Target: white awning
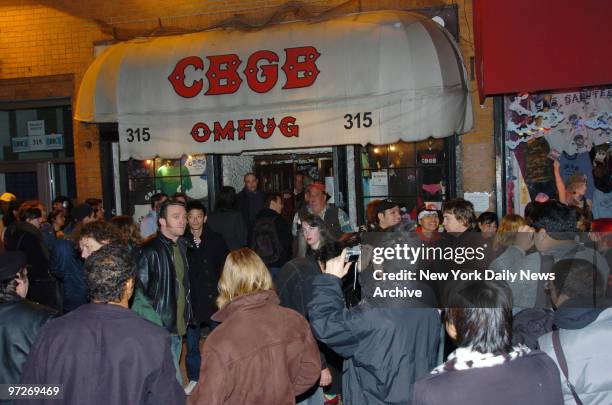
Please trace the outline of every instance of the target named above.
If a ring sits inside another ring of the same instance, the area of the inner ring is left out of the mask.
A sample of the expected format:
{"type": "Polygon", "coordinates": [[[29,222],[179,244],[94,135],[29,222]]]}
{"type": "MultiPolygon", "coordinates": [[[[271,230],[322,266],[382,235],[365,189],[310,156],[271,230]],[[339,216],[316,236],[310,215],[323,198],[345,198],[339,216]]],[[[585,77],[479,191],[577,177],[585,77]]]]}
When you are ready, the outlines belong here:
{"type": "Polygon", "coordinates": [[[432,20],[414,13],[389,11],[349,15],[317,23],[299,22],[279,24],[256,31],[216,30],[179,36],[139,39],[111,46],[94,61],[86,73],[79,91],[74,119],[86,122],[119,122],[121,159],[160,156],[171,158],[194,153],[236,153],[247,150],[311,147],[348,144],[377,144],[421,140],[431,136],[438,138],[469,131],[473,122],[470,96],[461,54],[449,33],[432,20]]]}

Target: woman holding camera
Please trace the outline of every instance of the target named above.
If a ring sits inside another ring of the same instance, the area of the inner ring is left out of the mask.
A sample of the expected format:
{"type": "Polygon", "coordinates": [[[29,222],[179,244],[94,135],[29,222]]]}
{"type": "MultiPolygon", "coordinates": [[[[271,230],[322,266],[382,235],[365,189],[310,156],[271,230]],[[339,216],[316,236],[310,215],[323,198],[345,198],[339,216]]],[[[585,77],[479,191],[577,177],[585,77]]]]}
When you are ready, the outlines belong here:
{"type": "Polygon", "coordinates": [[[226,404],[254,405],[265,404],[295,404],[295,397],[312,387],[320,377],[320,364],[318,348],[306,320],[294,311],[281,307],[277,296],[273,289],[272,279],[265,265],[256,253],[245,247],[229,253],[219,282],[219,295],[217,302],[220,310],[211,317],[221,323],[209,336],[203,349],[199,382],[189,398],[187,403],[207,405],[226,404]]]}

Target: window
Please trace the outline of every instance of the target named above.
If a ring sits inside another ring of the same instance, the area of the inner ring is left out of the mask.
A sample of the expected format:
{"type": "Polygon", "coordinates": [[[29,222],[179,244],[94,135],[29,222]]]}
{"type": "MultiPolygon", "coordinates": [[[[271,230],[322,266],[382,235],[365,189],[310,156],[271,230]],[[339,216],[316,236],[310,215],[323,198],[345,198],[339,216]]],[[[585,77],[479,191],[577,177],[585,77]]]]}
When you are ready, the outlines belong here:
{"type": "Polygon", "coordinates": [[[407,143],[403,142],[387,145],[376,146],[370,145],[362,149],[361,156],[364,216],[368,203],[374,200],[390,198],[398,202],[408,212],[427,202],[432,202],[438,205],[447,197],[448,181],[448,156],[449,142],[445,139],[430,139],[424,141],[407,143]]]}
{"type": "Polygon", "coordinates": [[[189,198],[200,200],[204,202],[208,199],[208,183],[206,159],[206,155],[184,156],[180,159],[171,159],[159,158],[144,160],[131,160],[127,161],[129,205],[134,207],[134,216],[137,221],[150,210],[150,197],[159,192],[166,193],[169,197],[178,192],[184,192],[189,198]]]}
{"type": "Polygon", "coordinates": [[[70,158],[74,156],[73,147],[72,122],[72,113],[70,105],[38,108],[7,110],[0,110],[0,159],[6,161],[29,160],[41,160],[59,158],[70,158]]]}

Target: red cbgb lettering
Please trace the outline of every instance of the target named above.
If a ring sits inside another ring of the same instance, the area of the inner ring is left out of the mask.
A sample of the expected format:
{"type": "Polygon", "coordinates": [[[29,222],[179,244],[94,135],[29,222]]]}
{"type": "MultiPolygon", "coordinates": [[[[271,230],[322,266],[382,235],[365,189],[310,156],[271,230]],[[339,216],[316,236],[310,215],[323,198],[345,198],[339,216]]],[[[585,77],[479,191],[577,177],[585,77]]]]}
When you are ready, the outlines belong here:
{"type": "Polygon", "coordinates": [[[211,56],[207,57],[210,63],[206,76],[209,82],[209,88],[205,95],[231,94],[235,93],[239,88],[242,82],[242,80],[237,72],[238,66],[242,63],[236,54],[229,54],[227,55],[211,56]]]}
{"type": "MultiPolygon", "coordinates": [[[[315,63],[321,54],[312,46],[285,48],[285,61],[282,67],[286,79],[282,89],[289,89],[309,87],[314,84],[320,72],[315,63]]],[[[242,63],[238,55],[233,54],[207,56],[208,67],[204,75],[209,83],[204,95],[209,96],[236,93],[241,87],[243,80],[239,73],[239,68],[242,63]]],[[[249,56],[243,73],[249,88],[253,91],[259,93],[266,93],[273,89],[278,82],[279,74],[278,64],[280,60],[275,52],[267,50],[259,50],[249,56]]],[[[178,62],[168,77],[173,88],[178,95],[185,98],[193,98],[204,91],[204,78],[196,80],[189,84],[185,83],[186,77],[185,70],[192,66],[196,71],[204,71],[204,60],[197,56],[188,56],[178,62]]]]}
{"type": "Polygon", "coordinates": [[[192,98],[202,91],[203,85],[203,81],[202,79],[194,81],[192,85],[187,87],[185,84],[185,70],[188,66],[192,66],[197,70],[204,70],[204,65],[203,60],[196,56],[190,56],[179,61],[168,78],[177,94],[185,98],[192,98]]]}
{"type": "Polygon", "coordinates": [[[212,124],[213,130],[205,123],[201,122],[196,123],[192,128],[191,133],[192,137],[196,142],[201,143],[207,142],[214,134],[213,142],[228,141],[235,141],[235,134],[238,134],[237,140],[241,141],[246,139],[246,135],[254,129],[257,136],[262,139],[267,139],[271,137],[277,128],[284,137],[299,137],[299,126],[296,122],[296,117],[288,116],[282,118],[277,126],[275,118],[267,118],[264,125],[264,119],[247,119],[237,120],[235,125],[232,120],[226,122],[224,126],[220,121],[216,121],[212,124]]]}
{"type": "Polygon", "coordinates": [[[280,61],[278,57],[273,51],[257,51],[250,56],[248,60],[247,65],[244,71],[249,87],[254,91],[258,93],[265,93],[272,89],[278,80],[278,72],[277,65],[271,63],[280,61]],[[270,62],[269,64],[261,66],[263,81],[258,81],[258,69],[257,63],[262,60],[270,62]]]}
{"type": "Polygon", "coordinates": [[[320,72],[317,68],[316,61],[320,55],[315,48],[308,46],[310,47],[294,48],[289,48],[285,50],[287,56],[286,61],[282,68],[286,75],[287,81],[283,88],[284,89],[299,88],[308,87],[312,85],[320,72]]]}

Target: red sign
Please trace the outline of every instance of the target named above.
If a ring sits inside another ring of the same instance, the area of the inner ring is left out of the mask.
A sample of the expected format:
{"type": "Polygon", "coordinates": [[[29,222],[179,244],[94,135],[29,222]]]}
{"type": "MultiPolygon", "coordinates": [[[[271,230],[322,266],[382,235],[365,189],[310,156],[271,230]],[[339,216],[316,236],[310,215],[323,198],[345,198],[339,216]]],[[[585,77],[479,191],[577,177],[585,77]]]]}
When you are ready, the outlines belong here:
{"type": "MultiPolygon", "coordinates": [[[[285,49],[285,62],[281,68],[285,75],[286,79],[282,89],[290,89],[308,87],[312,85],[320,72],[317,67],[316,61],[320,55],[316,48],[309,46],[285,49]]],[[[211,95],[232,94],[238,91],[243,81],[238,71],[242,62],[237,54],[207,56],[209,63],[205,75],[209,85],[205,95],[211,95]]],[[[265,93],[271,90],[276,84],[278,80],[278,67],[279,57],[275,52],[266,50],[259,50],[250,55],[243,71],[248,87],[256,93],[265,93]],[[268,62],[258,67],[258,63],[262,61],[268,62]],[[258,75],[260,71],[263,80],[259,80],[258,75]]],[[[204,79],[195,80],[190,86],[185,84],[185,70],[191,65],[197,70],[203,71],[205,66],[203,59],[198,56],[188,56],[179,61],[168,78],[176,93],[182,97],[187,98],[195,97],[203,91],[204,85],[204,79]]]]}

